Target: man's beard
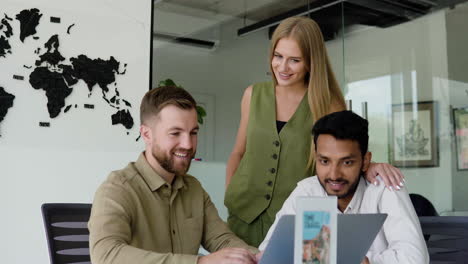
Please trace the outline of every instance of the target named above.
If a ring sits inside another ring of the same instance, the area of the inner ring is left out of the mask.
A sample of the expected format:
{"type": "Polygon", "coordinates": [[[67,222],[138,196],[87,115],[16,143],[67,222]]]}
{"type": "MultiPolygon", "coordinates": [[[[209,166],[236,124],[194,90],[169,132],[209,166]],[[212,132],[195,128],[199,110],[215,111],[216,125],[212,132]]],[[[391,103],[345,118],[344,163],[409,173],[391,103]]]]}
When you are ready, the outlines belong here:
{"type": "MultiPolygon", "coordinates": [[[[361,168],[359,176],[355,182],[349,188],[346,193],[340,195],[336,195],[338,199],[342,199],[354,194],[357,189],[360,180],[362,176],[363,178],[364,173],[362,170],[363,166],[361,166],[361,168]]],[[[334,193],[328,193],[327,191],[326,184],[329,179],[325,179],[325,183],[324,181],[323,184],[319,177],[319,182],[324,190],[330,195],[334,195],[334,193]]],[[[348,184],[349,184],[349,181],[345,180],[342,180],[343,183],[348,184]]]]}
{"type": "MultiPolygon", "coordinates": [[[[356,190],[360,180],[360,178],[363,176],[360,174],[357,180],[350,187],[347,192],[341,195],[337,196],[338,199],[342,199],[354,194],[356,190]]],[[[347,181],[346,181],[346,182],[350,183],[347,181]]]]}
{"type": "Polygon", "coordinates": [[[174,156],[172,155],[168,156],[165,152],[161,151],[160,152],[156,146],[155,146],[152,151],[152,155],[163,169],[170,173],[174,173],[176,175],[185,175],[187,172],[189,170],[192,158],[195,156],[195,152],[192,151],[194,150],[181,149],[177,149],[173,150],[169,153],[173,153],[179,151],[183,153],[187,153],[188,158],[188,162],[183,167],[179,166],[177,169],[174,160],[174,156]]]}

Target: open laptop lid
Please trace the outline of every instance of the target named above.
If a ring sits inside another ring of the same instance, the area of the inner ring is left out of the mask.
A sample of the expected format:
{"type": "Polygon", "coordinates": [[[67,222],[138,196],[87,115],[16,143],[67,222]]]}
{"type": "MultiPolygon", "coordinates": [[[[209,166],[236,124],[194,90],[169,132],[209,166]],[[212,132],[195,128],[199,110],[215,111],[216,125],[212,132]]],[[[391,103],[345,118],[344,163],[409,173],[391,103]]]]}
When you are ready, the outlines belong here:
{"type": "Polygon", "coordinates": [[[260,264],[292,264],[294,260],[294,243],[295,221],[295,215],[283,215],[279,220],[268,244],[259,263],[260,264]]]}
{"type": "MultiPolygon", "coordinates": [[[[380,230],[388,214],[338,214],[338,240],[337,251],[338,264],[360,264],[373,242],[376,236],[380,230]]],[[[283,215],[279,220],[277,225],[259,263],[260,264],[288,264],[294,262],[294,249],[295,215],[283,215]]]]}
{"type": "Polygon", "coordinates": [[[388,214],[338,214],[337,252],[337,264],[360,264],[371,246],[382,226],[388,214]]]}

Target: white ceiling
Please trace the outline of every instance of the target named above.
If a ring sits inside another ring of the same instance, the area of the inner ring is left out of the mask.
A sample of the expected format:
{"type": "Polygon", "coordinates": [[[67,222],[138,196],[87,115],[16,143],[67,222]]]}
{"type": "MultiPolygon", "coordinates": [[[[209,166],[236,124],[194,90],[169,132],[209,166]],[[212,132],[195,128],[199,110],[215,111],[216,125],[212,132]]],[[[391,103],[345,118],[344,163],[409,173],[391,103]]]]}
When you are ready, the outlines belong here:
{"type": "Polygon", "coordinates": [[[220,25],[222,23],[237,18],[245,19],[246,25],[272,17],[279,14],[301,6],[307,5],[309,1],[312,2],[316,0],[154,0],[155,13],[154,26],[155,32],[179,36],[193,36],[203,31],[220,25]]]}
{"type": "Polygon", "coordinates": [[[195,16],[204,16],[205,12],[210,12],[216,14],[233,17],[237,17],[241,18],[245,16],[250,20],[257,21],[273,16],[300,6],[306,5],[310,2],[314,2],[316,0],[155,0],[155,8],[161,10],[195,16]]]}

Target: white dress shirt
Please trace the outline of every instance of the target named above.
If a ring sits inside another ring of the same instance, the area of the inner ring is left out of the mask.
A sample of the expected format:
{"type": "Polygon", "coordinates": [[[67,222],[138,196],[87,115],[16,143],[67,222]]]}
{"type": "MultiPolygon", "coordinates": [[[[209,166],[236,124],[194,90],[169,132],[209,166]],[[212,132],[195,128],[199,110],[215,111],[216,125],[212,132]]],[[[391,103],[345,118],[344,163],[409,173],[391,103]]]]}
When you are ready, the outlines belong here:
{"type": "MultiPolygon", "coordinates": [[[[388,214],[387,218],[367,254],[366,255],[369,259],[370,263],[375,264],[385,263],[392,264],[399,263],[412,264],[410,263],[419,264],[429,263],[429,256],[418,218],[405,187],[398,191],[390,191],[382,184],[377,186],[367,183],[362,177],[352,199],[344,212],[345,214],[370,213],[384,213],[388,214]]],[[[280,211],[277,213],[275,221],[269,230],[265,239],[258,248],[264,251],[281,215],[296,215],[296,197],[313,196],[323,197],[327,195],[316,176],[301,180],[295,189],[290,195],[283,205],[280,211]]],[[[338,213],[340,213],[337,206],[338,213]]]]}

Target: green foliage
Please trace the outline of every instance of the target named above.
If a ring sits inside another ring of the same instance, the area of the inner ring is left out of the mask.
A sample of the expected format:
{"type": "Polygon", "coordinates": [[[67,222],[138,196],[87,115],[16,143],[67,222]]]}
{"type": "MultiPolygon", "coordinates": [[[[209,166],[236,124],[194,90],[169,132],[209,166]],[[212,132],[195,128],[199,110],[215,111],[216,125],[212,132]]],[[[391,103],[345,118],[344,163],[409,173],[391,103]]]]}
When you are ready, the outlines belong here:
{"type": "MultiPolygon", "coordinates": [[[[207,114],[205,110],[202,106],[197,105],[196,109],[197,113],[197,117],[198,121],[199,124],[203,124],[204,120],[204,118],[207,114]]],[[[182,86],[178,85],[176,85],[174,81],[171,79],[165,79],[167,80],[162,80],[158,83],[158,87],[165,86],[175,86],[180,88],[184,88],[182,86]]]]}
{"type": "Polygon", "coordinates": [[[205,109],[201,106],[197,105],[196,109],[197,113],[198,122],[199,124],[203,124],[203,118],[207,115],[205,109]]]}
{"type": "Polygon", "coordinates": [[[181,86],[176,85],[174,81],[171,79],[165,79],[167,80],[162,80],[158,83],[158,87],[165,86],[174,86],[182,88],[181,86]]]}

